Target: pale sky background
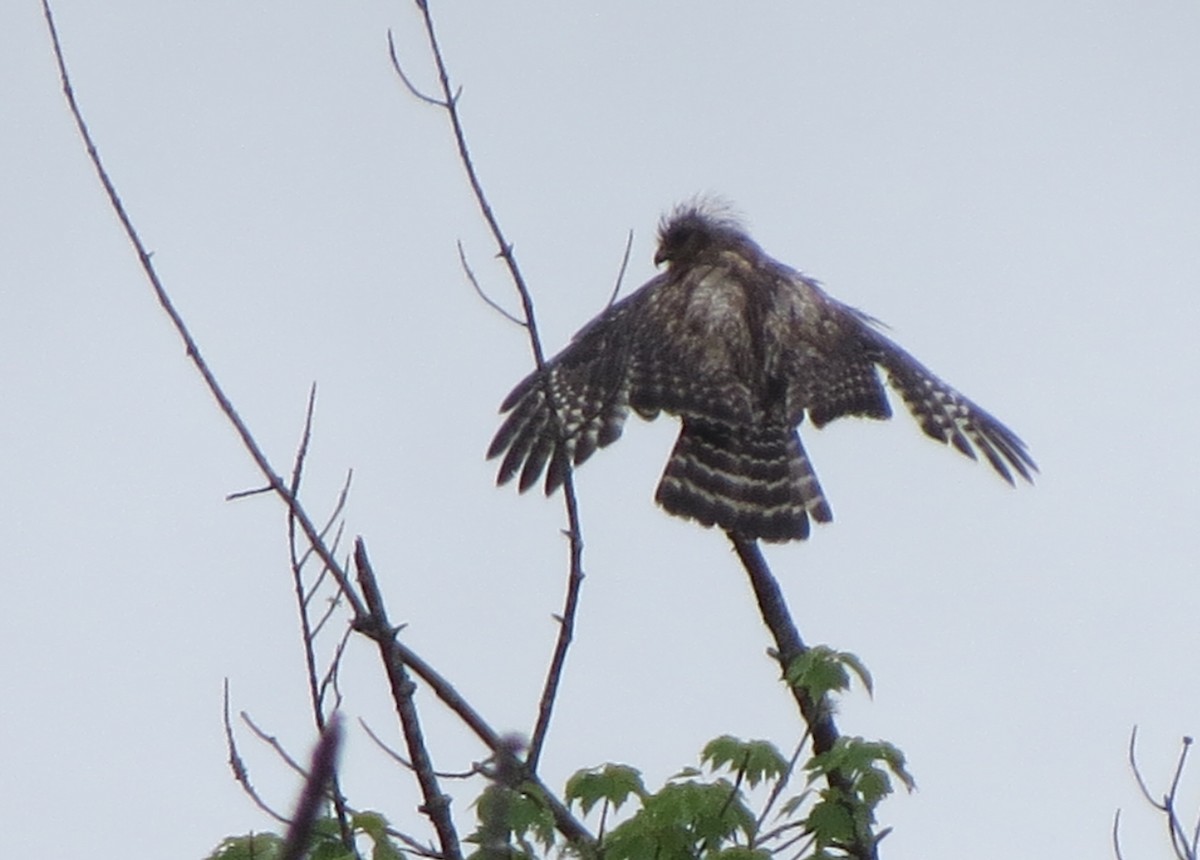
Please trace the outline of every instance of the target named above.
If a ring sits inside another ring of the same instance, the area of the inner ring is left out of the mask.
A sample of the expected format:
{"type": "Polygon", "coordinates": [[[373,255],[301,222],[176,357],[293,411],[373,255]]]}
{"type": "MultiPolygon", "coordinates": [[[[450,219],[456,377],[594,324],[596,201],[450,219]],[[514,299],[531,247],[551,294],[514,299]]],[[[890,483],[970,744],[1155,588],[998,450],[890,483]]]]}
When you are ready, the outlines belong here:
{"type": "MultiPolygon", "coordinates": [[[[1167,857],[1159,821],[1138,797],[1124,757],[1130,727],[1139,723],[1147,777],[1164,786],[1183,734],[1200,732],[1196,369],[1200,366],[1200,5],[1156,0],[859,3],[434,3],[478,167],[535,292],[547,348],[553,353],[606,302],[628,229],[636,231],[626,291],[650,278],[655,224],[663,210],[700,191],[728,196],[766,249],[888,324],[899,343],[1024,436],[1043,471],[1036,487],[1012,490],[983,467],[925,439],[904,413],[888,424],[844,421],[803,435],[837,515],[808,542],[768,550],[806,639],[858,653],[876,675],[876,698],[851,694],[838,718],[844,733],[893,741],[906,752],[920,790],[884,803],[885,858],[1108,857],[1112,812],[1124,807],[1127,858],[1167,857]]],[[[493,488],[494,465],[483,460],[501,398],[532,364],[524,334],[483,305],[463,280],[453,243],[461,238],[486,289],[511,308],[516,302],[467,192],[442,114],[409,98],[389,68],[384,34],[390,26],[413,78],[433,87],[418,18],[410,3],[59,1],[54,5],[78,96],[114,180],[207,357],[278,468],[287,469],[313,379],[320,399],[305,499],[317,513],[330,506],[347,467],[356,469],[347,529],[365,536],[404,635],[502,730],[528,731],[553,639],[566,571],[561,502],[493,488]]],[[[0,629],[0,820],[5,855],[203,857],[223,836],[269,826],[230,778],[220,719],[222,677],[242,707],[299,755],[312,743],[280,505],[264,496],[227,504],[224,495],[262,483],[186,360],[91,172],[61,96],[38,3],[10,0],[0,10],[0,529],[6,611],[0,629]]],[[[792,744],[799,728],[740,569],[721,535],[660,513],[651,500],[676,424],[631,420],[620,443],[597,454],[578,474],[588,571],[576,638],[543,769],[549,782],[610,759],[640,766],[655,786],[722,732],[792,744]]],[[[349,738],[344,782],[354,804],[378,809],[418,834],[411,777],[385,761],[357,727],[349,738]]],[[[357,642],[345,670],[346,712],[397,736],[373,653],[357,642]]],[[[421,702],[439,768],[461,770],[485,754],[434,702],[421,702]]],[[[286,809],[297,784],[270,752],[245,737],[242,751],[263,794],[286,809]]],[[[1190,811],[1200,796],[1200,761],[1185,778],[1190,811]]]]}

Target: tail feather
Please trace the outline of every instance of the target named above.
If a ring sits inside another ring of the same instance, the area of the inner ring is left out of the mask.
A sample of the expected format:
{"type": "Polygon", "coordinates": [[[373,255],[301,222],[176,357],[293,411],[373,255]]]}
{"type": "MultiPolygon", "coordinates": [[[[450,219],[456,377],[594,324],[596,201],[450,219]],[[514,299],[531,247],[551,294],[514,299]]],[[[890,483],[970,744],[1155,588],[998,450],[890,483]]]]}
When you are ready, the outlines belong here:
{"type": "Polygon", "coordinates": [[[775,542],[806,539],[810,530],[810,519],[828,523],[833,515],[795,430],[790,426],[733,427],[685,422],[656,493],[656,501],[672,514],[754,538],[775,542]]]}

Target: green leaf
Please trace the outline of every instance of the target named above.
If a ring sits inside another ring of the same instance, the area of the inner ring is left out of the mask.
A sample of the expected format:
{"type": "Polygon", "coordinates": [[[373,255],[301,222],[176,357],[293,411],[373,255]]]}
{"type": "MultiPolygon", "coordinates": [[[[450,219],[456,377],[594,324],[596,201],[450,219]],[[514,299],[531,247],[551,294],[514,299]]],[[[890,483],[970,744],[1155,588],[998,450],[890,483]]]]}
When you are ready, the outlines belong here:
{"type": "Polygon", "coordinates": [[[708,764],[715,770],[731,763],[735,765],[733,771],[739,767],[746,753],[746,743],[730,735],[725,735],[710,741],[704,748],[701,754],[701,762],[708,764]]]}
{"type": "Polygon", "coordinates": [[[802,690],[816,701],[833,692],[842,692],[848,689],[850,684],[850,670],[860,681],[869,693],[873,693],[873,681],[866,667],[858,657],[850,653],[837,651],[827,646],[819,645],[810,648],[793,660],[785,673],[785,680],[792,686],[802,690]]]}
{"type": "Polygon", "coordinates": [[[741,773],[752,789],[766,779],[779,777],[787,770],[788,762],[773,744],[767,741],[745,741],[726,735],[708,742],[702,753],[701,761],[715,771],[724,767],[735,773],[741,773]]]}
{"type": "Polygon", "coordinates": [[[836,656],[836,652],[826,646],[816,646],[809,649],[794,659],[788,667],[785,677],[790,685],[808,694],[814,701],[818,701],[831,692],[842,691],[849,687],[849,676],[845,668],[836,656]]]}
{"type": "Polygon", "coordinates": [[[578,771],[568,780],[565,793],[568,805],[578,801],[583,814],[587,815],[595,804],[603,800],[610,804],[614,811],[619,809],[632,794],[642,799],[647,793],[638,770],[627,766],[609,763],[598,768],[578,771]]]}
{"type": "Polygon", "coordinates": [[[855,829],[853,817],[847,805],[834,797],[826,795],[815,805],[805,820],[807,829],[814,834],[818,847],[835,844],[844,844],[853,840],[855,833],[855,829]]]}

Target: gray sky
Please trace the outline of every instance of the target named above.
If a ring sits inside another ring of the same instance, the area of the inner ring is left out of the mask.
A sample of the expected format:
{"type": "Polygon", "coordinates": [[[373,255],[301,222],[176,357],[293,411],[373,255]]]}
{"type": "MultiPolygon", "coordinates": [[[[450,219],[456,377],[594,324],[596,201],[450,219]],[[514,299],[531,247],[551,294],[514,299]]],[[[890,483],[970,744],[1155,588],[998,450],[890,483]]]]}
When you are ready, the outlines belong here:
{"type": "MultiPolygon", "coordinates": [[[[1036,487],[1011,490],[986,469],[924,439],[905,414],[890,423],[840,422],[804,437],[837,516],[808,542],[768,550],[806,639],[858,653],[876,675],[876,699],[850,695],[839,717],[844,733],[893,741],[907,753],[920,791],[884,803],[888,858],[1107,856],[1112,811],[1125,807],[1127,856],[1165,856],[1158,822],[1139,800],[1123,756],[1130,726],[1140,724],[1147,775],[1164,786],[1182,734],[1199,732],[1196,444],[1200,254],[1200,8],[1191,2],[1064,2],[987,4],[721,3],[434,4],[478,166],[534,289],[548,350],[555,351],[606,302],[628,229],[636,231],[626,290],[650,277],[654,226],[662,210],[699,191],[732,199],[765,249],[889,324],[898,342],[1025,437],[1043,470],[1036,487]]],[[[532,364],[523,334],[484,306],[464,283],[453,243],[461,238],[484,285],[511,308],[516,304],[468,195],[441,115],[406,96],[386,62],[387,27],[415,79],[433,83],[415,12],[407,3],[59,1],[55,7],[78,96],[112,173],[166,283],[229,392],[279,468],[288,467],[310,381],[321,386],[306,500],[324,511],[349,467],[356,469],[347,528],[365,536],[406,636],[502,729],[529,729],[565,582],[561,502],[492,487],[493,465],[483,460],[501,398],[532,364]]],[[[235,702],[298,753],[311,743],[280,505],[263,497],[226,504],[224,495],[262,483],[192,371],[149,291],[89,168],[60,94],[39,6],[30,0],[0,10],[0,475],[6,616],[0,628],[0,814],[8,854],[202,856],[225,835],[269,826],[230,779],[220,721],[221,678],[230,677],[235,702]]],[[[578,474],[590,576],[544,769],[550,781],[609,759],[638,765],[656,785],[722,732],[792,744],[799,730],[740,570],[721,535],[660,513],[651,498],[676,428],[631,420],[621,443],[598,454],[578,474]]],[[[354,731],[346,755],[352,802],[412,821],[411,783],[354,731]]],[[[367,648],[355,645],[346,670],[347,711],[394,735],[380,675],[367,648]]],[[[484,753],[431,702],[425,705],[439,768],[461,770],[484,753]]],[[[286,808],[296,784],[270,753],[246,740],[242,750],[263,793],[286,808]]]]}

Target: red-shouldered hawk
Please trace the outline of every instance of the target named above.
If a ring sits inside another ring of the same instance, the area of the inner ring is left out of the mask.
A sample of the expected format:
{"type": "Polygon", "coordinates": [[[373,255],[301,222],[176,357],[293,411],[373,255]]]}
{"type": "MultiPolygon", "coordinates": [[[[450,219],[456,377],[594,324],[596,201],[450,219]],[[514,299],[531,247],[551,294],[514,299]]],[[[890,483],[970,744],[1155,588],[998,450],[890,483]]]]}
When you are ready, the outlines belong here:
{"type": "Polygon", "coordinates": [[[1036,467],[1023,442],[1009,429],[937,377],[876,328],[874,319],[828,296],[815,281],[768,256],[733,218],[704,203],[681,206],[660,223],[656,262],[667,269],[587,324],[564,350],[518,384],[500,406],[508,414],[487,451],[490,459],[504,454],[496,482],[503,485],[519,473],[518,489],[525,492],[544,472],[547,496],[563,483],[569,464],[578,464],[619,437],[630,408],[649,421],[663,411],[682,418],[682,428],[654,497],[668,512],[753,539],[779,542],[807,538],[810,519],[828,523],[833,515],[796,431],[806,414],[818,428],[839,417],[853,415],[886,420],[892,414],[877,367],[882,369],[926,434],[974,459],[978,450],[1011,485],[1014,471],[1029,482],[1036,467]]]}

